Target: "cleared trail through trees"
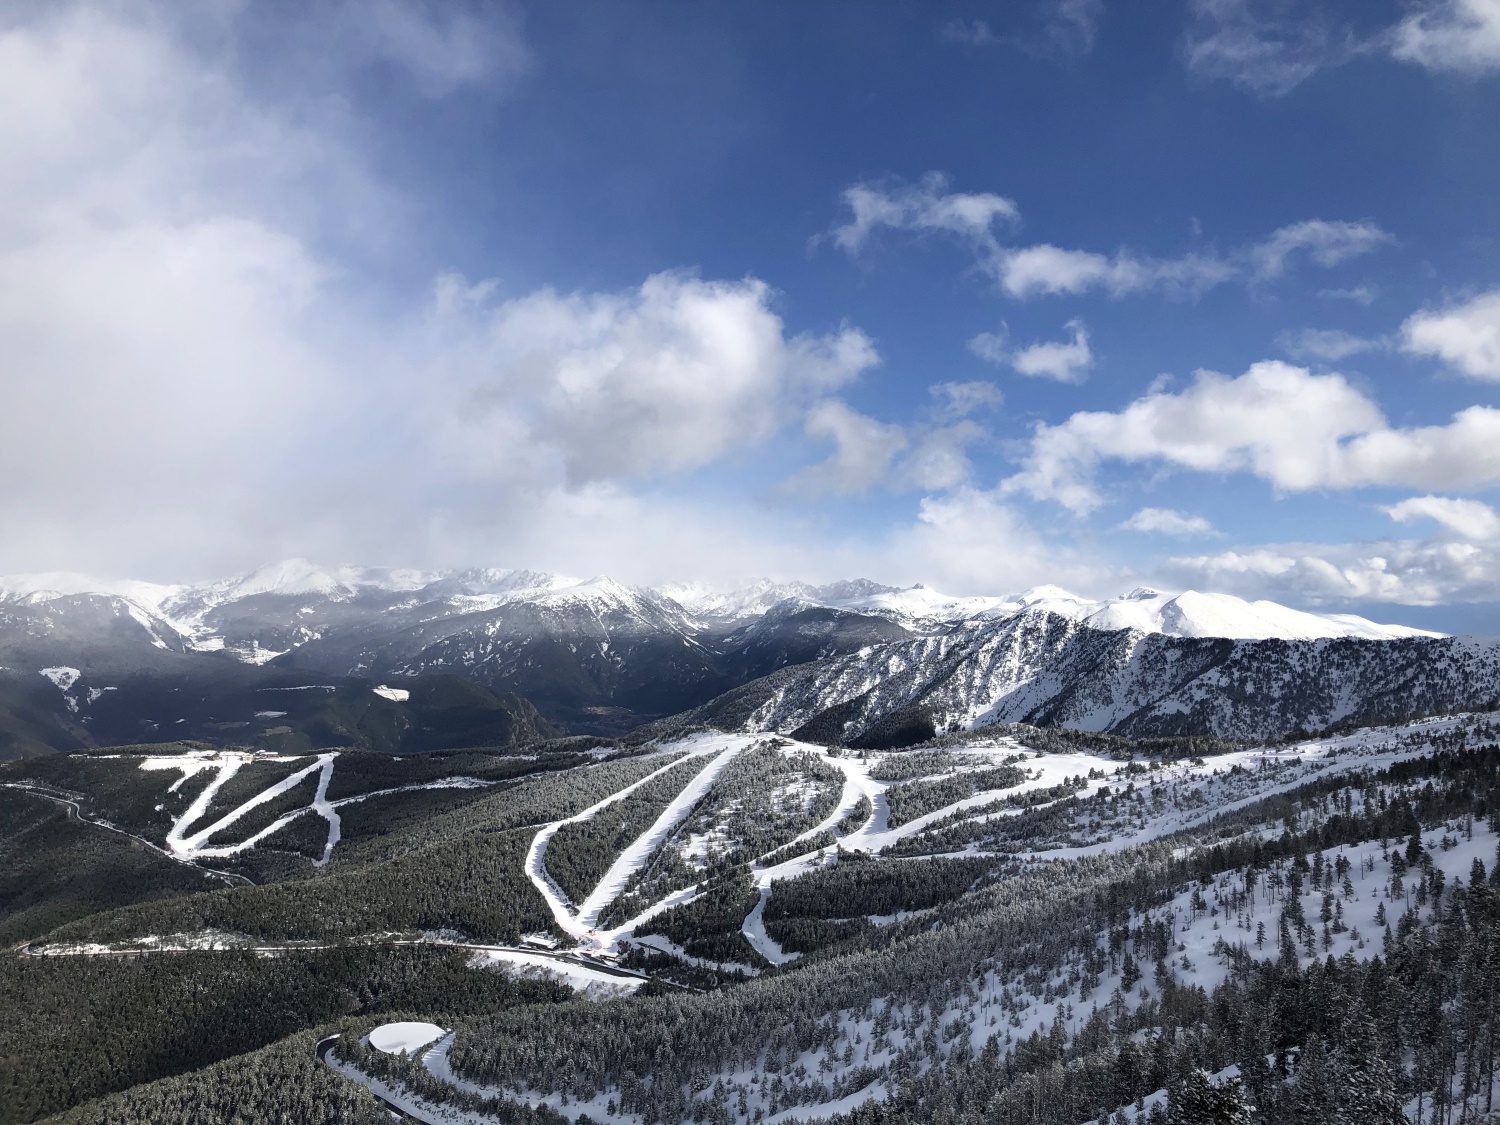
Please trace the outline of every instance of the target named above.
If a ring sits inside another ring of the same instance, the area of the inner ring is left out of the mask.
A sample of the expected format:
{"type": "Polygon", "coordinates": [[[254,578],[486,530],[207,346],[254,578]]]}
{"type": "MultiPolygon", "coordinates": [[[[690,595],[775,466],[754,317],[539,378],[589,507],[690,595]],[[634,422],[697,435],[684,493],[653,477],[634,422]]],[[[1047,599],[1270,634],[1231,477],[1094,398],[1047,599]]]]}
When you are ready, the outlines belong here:
{"type": "Polygon", "coordinates": [[[169,855],[188,862],[203,857],[229,857],[250,849],[304,815],[319,815],[329,826],[322,856],[312,861],[317,868],[327,865],[341,836],[340,807],[376,797],[404,792],[433,789],[486,787],[496,783],[458,776],[373,791],[331,801],[326,797],[339,754],[336,750],[321,754],[310,764],[273,783],[197,831],[189,831],[205,817],[225,785],[249,762],[296,762],[300,758],[220,750],[212,755],[190,755],[145,758],[139,768],[150,771],[178,771],[182,775],[168,789],[169,793],[204,769],[216,769],[216,776],[174,822],[166,837],[169,855]],[[245,815],[297,787],[315,773],[319,775],[316,790],[309,803],[279,816],[270,824],[242,840],[214,845],[208,842],[231,827],[245,815]]]}
{"type": "Polygon", "coordinates": [[[547,901],[558,927],[588,948],[607,949],[614,946],[610,935],[600,934],[594,927],[600,914],[621,891],[630,878],[708,790],[733,758],[752,742],[744,736],[700,736],[674,748],[684,749],[690,757],[709,757],[713,758],[669,805],[651,826],[624,850],[575,913],[569,898],[546,871],[545,860],[548,846],[563,825],[586,821],[678,765],[682,759],[674,757],[668,764],[572,816],[544,825],[533,839],[525,860],[525,874],[547,901]]]}

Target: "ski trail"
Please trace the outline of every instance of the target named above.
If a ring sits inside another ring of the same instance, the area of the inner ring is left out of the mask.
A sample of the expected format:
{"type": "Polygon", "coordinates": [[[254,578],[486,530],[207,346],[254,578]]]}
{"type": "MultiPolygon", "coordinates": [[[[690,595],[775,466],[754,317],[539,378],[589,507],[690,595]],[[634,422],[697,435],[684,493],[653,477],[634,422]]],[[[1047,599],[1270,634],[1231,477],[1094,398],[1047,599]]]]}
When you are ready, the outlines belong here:
{"type": "MultiPolygon", "coordinates": [[[[184,844],[183,835],[187,828],[203,817],[221,788],[239,771],[245,760],[242,755],[227,755],[219,767],[217,775],[193,801],[185,811],[173,824],[166,837],[168,848],[175,854],[190,858],[191,848],[184,844]]],[[[162,768],[151,765],[149,759],[141,764],[143,769],[162,768]]],[[[186,774],[177,784],[186,779],[186,774]]]]}
{"type": "Polygon", "coordinates": [[[639,871],[657,848],[697,804],[730,763],[744,749],[744,744],[726,748],[714,757],[672,801],[652,825],[629,845],[614,862],[580,906],[577,917],[578,923],[593,929],[605,907],[619,895],[632,875],[639,871]]]}
{"type": "MultiPolygon", "coordinates": [[[[253,809],[288,791],[319,770],[331,776],[332,761],[338,754],[332,753],[319,756],[312,764],[275,783],[208,826],[188,837],[178,835],[174,850],[181,849],[184,855],[227,855],[243,848],[243,844],[233,845],[229,851],[203,846],[204,842],[236,821],[253,809]]],[[[179,832],[185,826],[180,822],[173,832],[179,832]]],[[[321,784],[326,790],[326,775],[321,784]]],[[[221,782],[217,780],[211,791],[221,782]]]]}
{"type": "Polygon", "coordinates": [[[741,932],[756,952],[773,965],[784,965],[800,957],[800,953],[786,953],[781,947],[765,930],[763,914],[771,892],[769,884],[761,887],[757,902],[742,924],[741,932]]]}
{"type": "MultiPolygon", "coordinates": [[[[551,840],[563,825],[588,820],[603,809],[623,799],[641,787],[679,764],[683,759],[675,758],[666,765],[571,816],[548,824],[539,829],[528,850],[524,865],[526,875],[546,900],[560,929],[577,939],[586,939],[592,936],[592,930],[580,924],[574,916],[569,898],[552,879],[545,869],[545,852],[551,840]]],[[[703,755],[709,750],[690,751],[689,755],[703,755]]]]}
{"type": "Polygon", "coordinates": [[[311,807],[316,813],[324,818],[328,824],[328,834],[323,853],[321,858],[312,862],[315,867],[325,867],[331,858],[333,849],[341,838],[341,819],[334,805],[327,800],[327,791],[333,772],[333,762],[335,755],[328,755],[323,761],[323,768],[311,807]]]}

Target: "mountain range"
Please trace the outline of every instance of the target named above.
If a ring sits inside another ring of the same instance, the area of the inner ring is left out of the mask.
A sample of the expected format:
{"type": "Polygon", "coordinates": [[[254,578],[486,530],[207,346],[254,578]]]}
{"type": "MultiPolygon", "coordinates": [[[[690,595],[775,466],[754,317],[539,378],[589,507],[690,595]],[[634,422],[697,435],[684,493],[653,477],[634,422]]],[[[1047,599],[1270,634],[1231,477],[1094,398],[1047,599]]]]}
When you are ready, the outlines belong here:
{"type": "MultiPolygon", "coordinates": [[[[1490,704],[1499,662],[1494,644],[1212,593],[1142,590],[1095,601],[1046,585],[1013,595],[953,597],[920,585],[900,589],[860,579],[821,585],[762,581],[729,590],[689,584],[652,588],[524,570],[476,569],[435,572],[316,565],[298,558],[201,585],[167,585],[53,573],[0,578],[0,688],[10,729],[51,730],[41,741],[53,746],[177,737],[260,738],[289,725],[313,745],[367,742],[361,723],[383,728],[382,749],[406,744],[425,725],[442,745],[444,721],[408,713],[416,700],[455,699],[453,688],[411,690],[434,677],[454,677],[485,697],[464,703],[509,716],[490,742],[557,733],[612,735],[673,716],[738,729],[794,731],[826,741],[889,744],[959,727],[1013,720],[1146,735],[1192,733],[1260,737],[1490,704]],[[360,700],[358,714],[246,704],[261,693],[309,686],[324,700],[360,700]],[[400,716],[377,720],[363,714],[371,706],[400,716]],[[373,694],[382,685],[403,700],[373,694]]],[[[452,737],[473,737],[473,722],[465,718],[452,737]]]]}

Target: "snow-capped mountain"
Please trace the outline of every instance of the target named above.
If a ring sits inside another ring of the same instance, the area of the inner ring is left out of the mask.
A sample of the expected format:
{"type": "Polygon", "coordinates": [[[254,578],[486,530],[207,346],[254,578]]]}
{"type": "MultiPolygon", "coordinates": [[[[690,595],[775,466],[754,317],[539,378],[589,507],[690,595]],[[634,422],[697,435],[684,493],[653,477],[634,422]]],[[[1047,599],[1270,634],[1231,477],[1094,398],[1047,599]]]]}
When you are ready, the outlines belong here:
{"type": "Polygon", "coordinates": [[[1264,738],[1355,723],[1381,722],[1466,709],[1488,709],[1500,702],[1500,640],[1430,636],[1237,639],[1175,635],[1136,628],[1102,629],[1088,615],[1062,614],[1040,602],[1010,616],[969,620],[947,633],[915,638],[782,670],[729,693],[685,718],[730,729],[777,731],[821,741],[883,746],[917,742],[940,732],[1009,721],[1145,736],[1210,733],[1228,737],[1264,738]]]}
{"type": "MultiPolygon", "coordinates": [[[[902,589],[859,579],[822,585],[762,581],[726,591],[699,585],[631,587],[604,576],[585,579],[529,570],[473,569],[439,572],[320,565],[298,558],[200,586],[94,580],[74,573],[0,577],[0,667],[25,672],[61,665],[117,674],[227,660],[330,675],[382,678],[447,672],[532,699],[550,719],[571,730],[613,730],[699,706],[723,693],[797,664],[834,681],[784,695],[758,722],[779,729],[806,724],[823,711],[870,691],[859,720],[838,734],[849,738],[909,705],[912,684],[932,678],[931,663],[983,663],[981,638],[1035,631],[1005,628],[1009,622],[1065,621],[1078,646],[1114,645],[1113,635],[1191,640],[1307,642],[1338,639],[1386,642],[1433,635],[1350,616],[1316,614],[1222,594],[1136,590],[1115,599],[1089,600],[1048,585],[1011,595],[955,597],[918,585],[902,589]]],[[[1102,671],[1050,672],[1062,687],[1037,688],[1038,658],[1029,652],[1012,656],[1014,682],[1030,685],[1021,695],[988,673],[972,698],[962,693],[938,707],[943,723],[978,721],[985,707],[1007,716],[1030,713],[1062,691],[1100,690],[1102,671]]],[[[1088,708],[1058,711],[1058,722],[1112,725],[1125,720],[1117,700],[1108,718],[1088,708]]],[[[1144,687],[1120,698],[1145,699],[1144,687]]]]}

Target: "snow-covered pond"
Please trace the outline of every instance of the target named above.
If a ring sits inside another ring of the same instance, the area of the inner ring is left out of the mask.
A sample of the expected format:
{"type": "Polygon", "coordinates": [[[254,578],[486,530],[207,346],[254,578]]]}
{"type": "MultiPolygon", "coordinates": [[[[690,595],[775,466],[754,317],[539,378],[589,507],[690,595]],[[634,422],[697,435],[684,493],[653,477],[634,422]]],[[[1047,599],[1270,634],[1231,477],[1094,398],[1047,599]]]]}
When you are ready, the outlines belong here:
{"type": "Polygon", "coordinates": [[[445,1029],[428,1022],[397,1022],[383,1025],[371,1031],[368,1040],[371,1047],[382,1052],[392,1054],[413,1054],[446,1034],[445,1029]]]}

